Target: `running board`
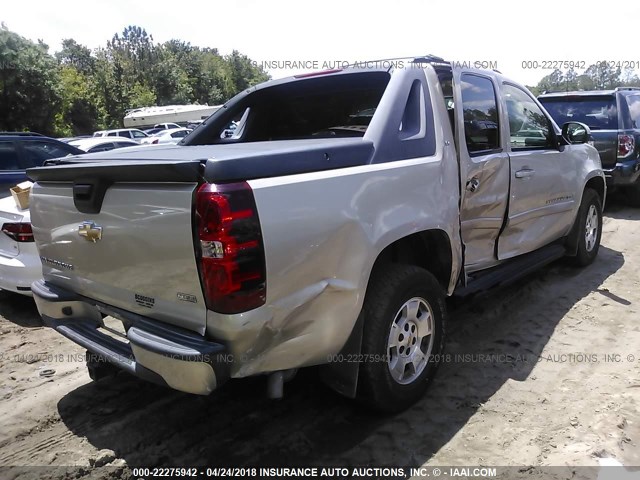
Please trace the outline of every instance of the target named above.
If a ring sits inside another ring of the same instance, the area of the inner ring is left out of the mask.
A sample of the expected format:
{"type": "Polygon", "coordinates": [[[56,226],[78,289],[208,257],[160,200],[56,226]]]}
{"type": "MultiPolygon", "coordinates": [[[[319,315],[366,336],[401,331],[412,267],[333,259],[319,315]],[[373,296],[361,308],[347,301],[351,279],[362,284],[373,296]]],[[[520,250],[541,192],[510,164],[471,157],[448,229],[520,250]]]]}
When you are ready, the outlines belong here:
{"type": "Polygon", "coordinates": [[[501,265],[470,275],[466,286],[457,288],[452,295],[458,297],[464,297],[484,291],[494,287],[507,285],[566,255],[566,248],[561,244],[552,244],[530,253],[519,256],[512,259],[501,265]]]}

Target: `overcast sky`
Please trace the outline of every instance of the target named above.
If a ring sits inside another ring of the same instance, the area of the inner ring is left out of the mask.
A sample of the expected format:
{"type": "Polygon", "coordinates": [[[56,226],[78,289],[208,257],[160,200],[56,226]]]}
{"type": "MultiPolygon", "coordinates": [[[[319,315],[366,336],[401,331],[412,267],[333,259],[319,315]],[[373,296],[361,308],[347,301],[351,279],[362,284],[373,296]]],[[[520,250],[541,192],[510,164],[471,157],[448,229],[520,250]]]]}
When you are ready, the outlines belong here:
{"type": "MultiPolygon", "coordinates": [[[[639,35],[636,26],[640,11],[640,3],[611,0],[601,3],[597,10],[592,9],[589,2],[538,0],[534,2],[455,0],[436,2],[425,0],[384,1],[374,0],[323,0],[319,2],[307,2],[303,0],[185,1],[149,1],[33,0],[28,2],[4,1],[0,12],[0,19],[11,30],[33,40],[41,39],[50,46],[50,51],[58,51],[62,39],[69,37],[92,48],[105,45],[107,40],[128,25],[142,26],[159,43],[176,37],[197,46],[218,48],[223,55],[235,49],[257,61],[297,61],[320,67],[326,62],[350,62],[430,53],[460,62],[492,62],[503,73],[522,83],[532,85],[552,70],[522,69],[524,61],[584,61],[586,66],[598,60],[616,60],[640,63],[639,35]]],[[[297,70],[267,69],[274,79],[300,72],[297,70]]]]}

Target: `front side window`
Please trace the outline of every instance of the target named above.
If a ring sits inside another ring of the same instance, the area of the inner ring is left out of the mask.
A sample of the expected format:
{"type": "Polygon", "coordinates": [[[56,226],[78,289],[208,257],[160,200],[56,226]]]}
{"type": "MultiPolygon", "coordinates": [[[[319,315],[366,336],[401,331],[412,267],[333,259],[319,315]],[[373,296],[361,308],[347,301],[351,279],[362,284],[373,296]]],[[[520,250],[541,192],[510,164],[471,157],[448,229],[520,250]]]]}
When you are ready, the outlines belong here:
{"type": "Polygon", "coordinates": [[[512,85],[505,84],[503,88],[510,130],[510,144],[513,149],[548,148],[553,145],[550,129],[550,122],[541,109],[529,95],[521,89],[512,85]]]}
{"type": "Polygon", "coordinates": [[[468,152],[474,154],[500,149],[499,129],[497,105],[494,85],[489,78],[468,74],[462,74],[461,81],[462,103],[465,136],[468,152]]]}
{"type": "Polygon", "coordinates": [[[142,132],[136,131],[132,131],[134,132],[131,132],[133,136],[133,138],[144,138],[147,136],[142,132]]]}

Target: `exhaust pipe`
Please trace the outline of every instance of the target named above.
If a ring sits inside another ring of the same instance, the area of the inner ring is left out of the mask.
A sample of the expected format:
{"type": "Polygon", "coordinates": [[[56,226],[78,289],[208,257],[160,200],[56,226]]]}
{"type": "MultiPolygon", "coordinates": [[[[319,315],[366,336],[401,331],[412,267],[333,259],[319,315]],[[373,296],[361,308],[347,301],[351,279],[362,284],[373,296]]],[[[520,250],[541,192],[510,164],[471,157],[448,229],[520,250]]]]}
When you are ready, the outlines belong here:
{"type": "Polygon", "coordinates": [[[297,373],[297,369],[290,369],[288,370],[283,370],[274,372],[268,375],[267,382],[267,398],[272,399],[279,399],[283,398],[283,389],[284,383],[289,381],[293,379],[297,373]]]}

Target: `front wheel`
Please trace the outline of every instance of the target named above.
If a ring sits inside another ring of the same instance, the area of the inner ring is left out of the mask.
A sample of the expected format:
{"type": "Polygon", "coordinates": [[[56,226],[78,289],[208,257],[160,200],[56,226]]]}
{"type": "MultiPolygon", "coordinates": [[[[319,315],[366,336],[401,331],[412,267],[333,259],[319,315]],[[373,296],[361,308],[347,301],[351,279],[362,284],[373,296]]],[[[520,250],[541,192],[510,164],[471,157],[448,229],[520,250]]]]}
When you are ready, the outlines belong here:
{"type": "Polygon", "coordinates": [[[602,206],[599,195],[593,189],[587,189],[584,193],[581,205],[578,213],[576,237],[577,245],[577,255],[570,260],[577,266],[583,267],[592,263],[597,256],[600,244],[602,229],[602,206]]]}
{"type": "Polygon", "coordinates": [[[391,264],[374,272],[363,305],[364,325],[362,348],[362,359],[358,383],[358,399],[368,406],[380,411],[393,412],[404,410],[421,397],[435,374],[443,348],[446,312],[443,289],[433,275],[421,268],[409,265],[391,264]]]}

